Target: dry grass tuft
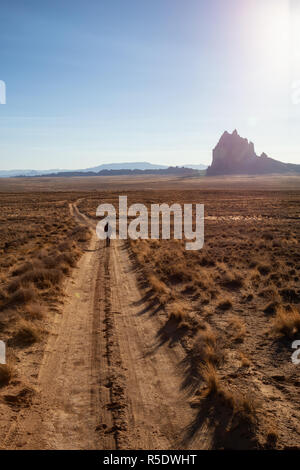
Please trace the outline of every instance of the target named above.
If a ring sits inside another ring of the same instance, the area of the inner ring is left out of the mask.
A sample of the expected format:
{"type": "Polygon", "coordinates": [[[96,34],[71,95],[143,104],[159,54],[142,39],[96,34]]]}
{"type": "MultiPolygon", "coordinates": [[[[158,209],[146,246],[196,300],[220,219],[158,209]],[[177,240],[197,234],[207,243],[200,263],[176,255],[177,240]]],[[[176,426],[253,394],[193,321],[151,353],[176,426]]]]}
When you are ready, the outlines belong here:
{"type": "Polygon", "coordinates": [[[37,342],[40,341],[41,337],[41,332],[38,328],[34,326],[32,322],[25,320],[21,320],[19,324],[19,326],[15,336],[14,337],[13,341],[16,345],[21,346],[28,346],[37,342]]]}
{"type": "Polygon", "coordinates": [[[234,401],[235,405],[235,412],[246,418],[247,418],[251,419],[255,417],[260,406],[260,404],[256,398],[253,394],[248,393],[245,395],[237,395],[234,401]]]}
{"type": "Polygon", "coordinates": [[[254,395],[250,394],[251,393],[243,394],[234,390],[230,390],[224,386],[218,375],[216,368],[211,364],[206,364],[201,369],[203,381],[205,381],[206,387],[199,400],[210,397],[215,400],[215,406],[221,404],[232,411],[234,416],[241,422],[247,422],[253,424],[257,419],[257,412],[260,407],[260,404],[254,395]]]}
{"type": "Polygon", "coordinates": [[[229,290],[238,290],[242,288],[243,286],[243,280],[241,276],[237,273],[227,273],[222,277],[221,281],[221,285],[225,288],[229,290]]]}
{"type": "Polygon", "coordinates": [[[41,303],[33,302],[34,303],[29,303],[25,305],[24,309],[24,313],[26,317],[30,320],[36,320],[34,319],[40,320],[44,318],[45,314],[45,308],[41,303]]]}
{"type": "Polygon", "coordinates": [[[170,306],[168,310],[169,312],[169,319],[175,321],[176,323],[180,323],[185,322],[189,319],[189,315],[184,304],[177,302],[173,302],[170,306]]]}
{"type": "Polygon", "coordinates": [[[277,303],[272,301],[265,306],[263,310],[266,315],[272,315],[276,314],[278,304],[277,303]]]}
{"type": "Polygon", "coordinates": [[[152,274],[151,273],[148,277],[148,281],[154,298],[161,304],[163,305],[167,304],[170,299],[171,299],[170,290],[165,283],[156,276],[152,274]]]}
{"type": "Polygon", "coordinates": [[[11,296],[7,296],[6,300],[3,303],[1,307],[3,308],[4,307],[16,305],[23,304],[30,302],[35,296],[35,289],[33,285],[32,285],[25,287],[19,285],[14,293],[11,294],[11,296]]]}
{"type": "Polygon", "coordinates": [[[0,364],[0,386],[3,386],[8,384],[12,378],[13,370],[11,366],[7,364],[0,364]]]}
{"type": "Polygon", "coordinates": [[[204,394],[206,396],[212,396],[219,395],[222,390],[221,382],[218,376],[217,370],[216,369],[213,364],[210,363],[204,364],[201,369],[201,374],[204,381],[205,381],[206,387],[204,394]]]}
{"type": "Polygon", "coordinates": [[[270,266],[266,264],[262,264],[257,267],[257,268],[260,274],[264,276],[268,275],[271,271],[272,270],[271,266],[270,266]]]}
{"type": "Polygon", "coordinates": [[[241,351],[240,350],[239,354],[241,362],[241,366],[244,367],[250,367],[251,363],[250,359],[241,351]]]}
{"type": "Polygon", "coordinates": [[[232,303],[230,299],[226,299],[222,301],[217,305],[217,308],[223,311],[226,311],[232,308],[232,303]]]}
{"type": "Polygon", "coordinates": [[[243,341],[246,334],[246,326],[240,318],[236,316],[232,316],[229,321],[229,324],[230,326],[233,330],[233,338],[235,341],[239,341],[241,342],[243,341]]]}
{"type": "Polygon", "coordinates": [[[266,433],[266,444],[268,448],[272,448],[276,447],[276,446],[279,436],[277,429],[274,427],[269,427],[269,428],[266,433]]]}
{"type": "Polygon", "coordinates": [[[276,333],[280,335],[285,336],[292,337],[300,331],[300,314],[298,310],[293,306],[289,309],[280,306],[277,310],[276,315],[273,321],[273,328],[276,333]]]}
{"type": "Polygon", "coordinates": [[[211,365],[214,367],[222,362],[223,358],[222,352],[218,347],[217,342],[217,338],[215,334],[207,324],[206,327],[207,328],[199,330],[197,335],[195,339],[193,347],[191,351],[191,355],[193,362],[200,370],[200,376],[201,374],[201,369],[203,365],[211,365]]]}
{"type": "Polygon", "coordinates": [[[159,294],[167,294],[169,291],[165,283],[160,280],[154,275],[150,275],[148,278],[148,280],[152,290],[156,293],[159,294]]]}

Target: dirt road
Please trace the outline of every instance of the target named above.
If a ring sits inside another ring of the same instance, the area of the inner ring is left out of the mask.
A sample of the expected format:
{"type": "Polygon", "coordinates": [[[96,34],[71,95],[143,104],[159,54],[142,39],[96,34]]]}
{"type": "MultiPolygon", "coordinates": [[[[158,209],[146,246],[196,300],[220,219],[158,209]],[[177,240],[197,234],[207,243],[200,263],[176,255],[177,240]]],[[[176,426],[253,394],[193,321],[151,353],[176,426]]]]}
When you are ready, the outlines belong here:
{"type": "MultiPolygon", "coordinates": [[[[106,248],[103,242],[98,241],[94,231],[89,247],[66,283],[66,296],[62,313],[57,313],[47,344],[38,377],[38,390],[32,405],[22,410],[8,432],[2,446],[7,449],[164,449],[179,447],[184,434],[193,421],[194,414],[182,389],[183,379],[179,365],[185,355],[178,342],[173,348],[157,334],[161,325],[158,314],[154,315],[139,289],[135,269],[131,261],[125,242],[117,240],[112,241],[110,248],[106,248]]],[[[76,205],[70,205],[70,211],[80,224],[94,225],[87,217],[80,213],[76,205]]],[[[185,444],[188,448],[205,447],[209,445],[198,435],[185,444]]]]}

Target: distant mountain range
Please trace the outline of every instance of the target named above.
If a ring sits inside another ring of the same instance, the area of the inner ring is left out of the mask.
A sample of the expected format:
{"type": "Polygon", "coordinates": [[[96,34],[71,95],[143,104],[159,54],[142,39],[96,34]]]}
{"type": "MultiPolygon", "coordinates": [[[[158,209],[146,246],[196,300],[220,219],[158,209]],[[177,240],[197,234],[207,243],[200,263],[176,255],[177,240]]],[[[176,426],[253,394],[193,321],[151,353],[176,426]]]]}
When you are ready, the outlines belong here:
{"type": "Polygon", "coordinates": [[[213,151],[213,157],[211,165],[208,167],[202,164],[184,164],[180,166],[172,167],[144,162],[111,163],[103,164],[89,168],[76,170],[64,170],[60,169],[44,170],[16,170],[0,171],[0,177],[36,177],[40,176],[57,177],[88,176],[103,176],[145,174],[173,174],[187,176],[196,176],[201,171],[203,175],[206,169],[206,176],[239,175],[286,174],[287,173],[300,173],[300,165],[281,162],[269,157],[264,152],[259,156],[255,153],[254,144],[246,139],[241,137],[235,129],[231,134],[225,131],[213,151]]]}
{"type": "Polygon", "coordinates": [[[213,158],[211,166],[208,167],[206,174],[209,176],[237,174],[259,175],[264,174],[280,174],[296,172],[296,173],[300,173],[300,165],[286,163],[270,158],[264,153],[259,156],[255,154],[254,144],[246,139],[239,136],[238,132],[235,129],[232,134],[225,131],[221,137],[217,145],[213,150],[213,158]]]}
{"type": "MultiPolygon", "coordinates": [[[[41,178],[46,177],[61,177],[65,178],[69,177],[102,176],[112,176],[127,175],[131,176],[136,175],[170,175],[186,177],[189,176],[195,177],[200,175],[200,171],[195,169],[182,167],[165,167],[167,168],[143,169],[103,169],[98,172],[92,171],[75,171],[61,172],[41,175],[35,176],[41,178]]],[[[16,176],[16,178],[21,178],[25,176],[16,176]]],[[[202,169],[203,173],[206,171],[202,169]]]]}
{"type": "MultiPolygon", "coordinates": [[[[64,173],[78,173],[82,174],[87,173],[98,173],[105,170],[161,170],[170,168],[166,165],[159,165],[146,162],[130,162],[126,163],[121,163],[101,164],[101,165],[89,168],[76,170],[55,169],[47,170],[26,170],[22,169],[18,170],[6,170],[0,171],[0,177],[15,177],[22,176],[26,177],[39,176],[54,176],[58,174],[61,176],[64,173]]],[[[184,167],[196,170],[203,170],[207,168],[207,166],[202,164],[194,165],[184,164],[184,167]]]]}

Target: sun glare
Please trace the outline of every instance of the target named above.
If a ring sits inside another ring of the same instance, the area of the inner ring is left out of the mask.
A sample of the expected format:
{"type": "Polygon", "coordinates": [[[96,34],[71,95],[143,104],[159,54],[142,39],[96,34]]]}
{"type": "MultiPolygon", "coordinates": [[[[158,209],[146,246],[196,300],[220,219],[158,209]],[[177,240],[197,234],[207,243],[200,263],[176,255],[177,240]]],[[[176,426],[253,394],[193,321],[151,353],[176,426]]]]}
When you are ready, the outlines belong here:
{"type": "Polygon", "coordinates": [[[259,21],[259,33],[258,38],[260,50],[260,57],[262,61],[262,66],[281,75],[285,73],[289,63],[291,52],[290,21],[290,14],[289,3],[285,1],[273,2],[269,4],[262,5],[261,14],[259,21]]]}

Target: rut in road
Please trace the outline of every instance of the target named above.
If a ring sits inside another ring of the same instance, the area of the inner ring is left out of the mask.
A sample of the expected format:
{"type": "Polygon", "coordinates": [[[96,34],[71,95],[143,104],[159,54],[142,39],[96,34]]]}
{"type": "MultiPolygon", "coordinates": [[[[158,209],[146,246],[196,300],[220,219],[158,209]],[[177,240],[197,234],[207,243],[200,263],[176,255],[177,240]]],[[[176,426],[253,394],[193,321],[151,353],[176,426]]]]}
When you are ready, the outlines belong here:
{"type": "MultiPolygon", "coordinates": [[[[179,344],[172,348],[159,342],[157,335],[161,320],[154,315],[139,289],[135,269],[131,262],[125,240],[112,240],[110,248],[106,248],[103,242],[97,240],[94,229],[90,245],[83,255],[72,275],[66,282],[66,299],[62,314],[57,314],[48,340],[38,378],[39,388],[36,399],[30,408],[21,411],[10,429],[2,446],[6,448],[41,449],[163,449],[179,447],[184,432],[193,422],[194,413],[181,389],[183,379],[179,365],[184,357],[184,352],[179,344]]],[[[185,446],[205,448],[209,447],[208,437],[198,430],[198,443],[195,436],[185,446]]],[[[69,209],[79,223],[94,227],[93,223],[72,204],[69,209]]]]}

